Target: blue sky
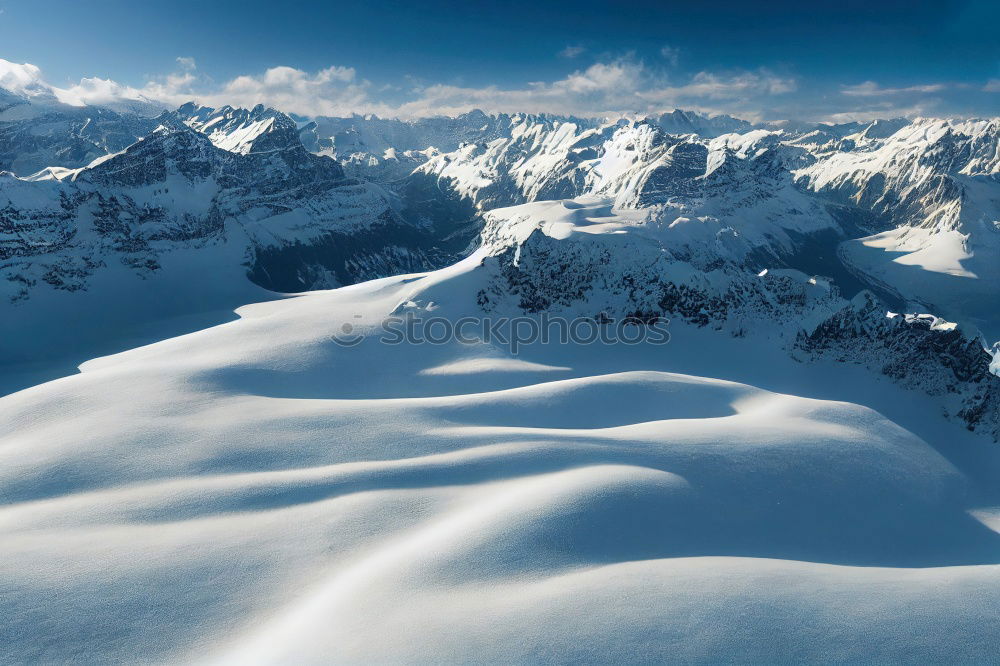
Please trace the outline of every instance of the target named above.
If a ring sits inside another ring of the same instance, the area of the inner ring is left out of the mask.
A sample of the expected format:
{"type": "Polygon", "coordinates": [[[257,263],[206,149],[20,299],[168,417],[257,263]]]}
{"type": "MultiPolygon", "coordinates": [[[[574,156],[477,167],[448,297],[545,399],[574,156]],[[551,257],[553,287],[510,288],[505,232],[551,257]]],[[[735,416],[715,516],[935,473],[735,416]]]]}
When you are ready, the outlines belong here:
{"type": "Polygon", "coordinates": [[[840,119],[851,116],[1000,114],[1000,3],[995,0],[912,2],[881,0],[826,2],[541,2],[273,2],[142,2],[49,0],[45,3],[0,0],[0,59],[36,65],[48,84],[77,90],[81,97],[138,93],[170,103],[194,97],[208,103],[268,103],[300,114],[366,112],[403,116],[458,112],[468,108],[596,114],[655,111],[676,106],[762,118],[840,119]]]}

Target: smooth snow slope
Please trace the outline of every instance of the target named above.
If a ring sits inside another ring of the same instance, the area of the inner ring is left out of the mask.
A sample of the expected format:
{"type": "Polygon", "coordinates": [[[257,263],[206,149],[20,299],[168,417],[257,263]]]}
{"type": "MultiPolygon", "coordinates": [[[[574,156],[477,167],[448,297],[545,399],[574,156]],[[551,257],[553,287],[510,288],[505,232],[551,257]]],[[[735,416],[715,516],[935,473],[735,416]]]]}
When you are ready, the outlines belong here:
{"type": "MultiPolygon", "coordinates": [[[[756,354],[704,331],[677,326],[672,344],[655,347],[531,347],[517,360],[492,345],[388,346],[371,337],[350,348],[330,341],[346,323],[366,325],[411,301],[449,318],[473,311],[480,280],[479,255],[443,271],[387,279],[240,308],[238,321],[86,363],[81,373],[0,398],[0,662],[204,662],[208,663],[801,661],[986,662],[994,659],[1000,639],[1000,534],[975,482],[928,443],[869,408],[842,400],[851,391],[922,411],[920,400],[888,383],[866,388],[818,365],[805,383],[790,360],[756,354]],[[803,395],[844,390],[841,400],[801,397],[713,377],[772,378],[796,373],[803,395]]],[[[954,428],[956,446],[974,444],[954,428]]]]}

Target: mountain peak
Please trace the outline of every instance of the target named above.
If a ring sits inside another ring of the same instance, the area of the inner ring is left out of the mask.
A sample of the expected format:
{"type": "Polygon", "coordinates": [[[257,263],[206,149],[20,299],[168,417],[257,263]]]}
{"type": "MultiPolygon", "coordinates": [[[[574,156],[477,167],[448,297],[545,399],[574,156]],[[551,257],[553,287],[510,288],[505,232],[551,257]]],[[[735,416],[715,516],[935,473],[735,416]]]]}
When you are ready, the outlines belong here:
{"type": "Polygon", "coordinates": [[[658,126],[665,132],[669,134],[695,134],[708,138],[713,138],[720,135],[735,132],[743,132],[753,129],[753,125],[747,121],[727,115],[710,115],[698,112],[679,109],[674,109],[673,111],[650,117],[650,121],[658,126]]]}
{"type": "Polygon", "coordinates": [[[301,147],[298,126],[292,118],[272,108],[259,104],[250,109],[224,106],[217,109],[188,103],[178,108],[173,115],[189,127],[205,135],[218,147],[228,151],[243,154],[275,150],[292,147],[301,147]]]}

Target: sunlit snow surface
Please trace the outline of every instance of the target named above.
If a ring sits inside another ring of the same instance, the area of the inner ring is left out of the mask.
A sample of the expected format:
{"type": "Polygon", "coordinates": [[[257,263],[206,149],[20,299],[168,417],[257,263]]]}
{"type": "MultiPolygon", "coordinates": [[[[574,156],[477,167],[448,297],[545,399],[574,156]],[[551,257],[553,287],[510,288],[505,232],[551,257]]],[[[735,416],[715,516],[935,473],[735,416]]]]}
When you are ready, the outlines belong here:
{"type": "Polygon", "coordinates": [[[516,359],[491,345],[386,345],[373,335],[351,348],[331,340],[347,323],[364,329],[405,303],[434,303],[437,317],[473,313],[481,272],[477,255],[451,268],[243,307],[238,321],[86,363],[78,373],[0,399],[0,662],[341,663],[745,661],[984,662],[995,659],[1000,639],[1000,546],[995,509],[977,505],[978,484],[920,437],[853,399],[894,414],[922,413],[928,406],[891,385],[843,380],[844,368],[805,367],[698,329],[675,325],[671,345],[651,347],[530,346],[516,359]],[[778,376],[800,388],[797,396],[778,391],[778,376]]]}

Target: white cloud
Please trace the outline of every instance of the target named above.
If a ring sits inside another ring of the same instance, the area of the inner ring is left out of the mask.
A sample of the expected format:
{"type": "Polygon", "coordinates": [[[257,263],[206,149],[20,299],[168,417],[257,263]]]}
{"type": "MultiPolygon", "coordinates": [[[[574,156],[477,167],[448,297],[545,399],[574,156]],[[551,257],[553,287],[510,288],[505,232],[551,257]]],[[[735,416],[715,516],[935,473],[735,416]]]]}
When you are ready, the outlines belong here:
{"type": "Polygon", "coordinates": [[[312,73],[288,66],[273,67],[259,74],[242,75],[219,85],[199,73],[193,58],[178,56],[176,72],[152,79],[139,89],[105,79],[87,78],[63,90],[45,84],[37,67],[0,61],[0,87],[55,93],[64,103],[114,106],[121,102],[156,102],[173,107],[192,100],[211,106],[231,105],[249,107],[260,103],[287,112],[310,116],[323,115],[342,116],[354,113],[375,113],[383,116],[412,117],[435,115],[454,115],[478,108],[491,112],[518,112],[612,116],[635,113],[656,113],[681,107],[720,113],[719,103],[729,103],[729,109],[750,116],[759,115],[752,102],[795,90],[795,80],[765,71],[724,73],[700,72],[682,81],[668,81],[661,69],[647,67],[642,61],[628,56],[575,70],[561,79],[511,88],[495,86],[476,87],[442,84],[425,85],[412,80],[408,89],[374,87],[351,67],[333,66],[312,73]],[[384,94],[398,98],[393,104],[384,99],[384,94]]]}
{"type": "Polygon", "coordinates": [[[36,66],[28,63],[20,64],[0,59],[0,88],[19,94],[32,96],[49,92],[50,88],[42,79],[40,69],[36,66]]]}
{"type": "Polygon", "coordinates": [[[623,60],[610,63],[597,63],[582,71],[576,71],[561,81],[557,81],[550,86],[553,91],[577,93],[585,94],[599,92],[628,92],[636,89],[640,84],[644,69],[641,64],[623,60]]]}
{"type": "Polygon", "coordinates": [[[641,63],[626,59],[621,59],[608,63],[597,63],[585,69],[575,71],[564,78],[553,82],[533,82],[522,88],[502,88],[495,86],[476,88],[437,84],[414,90],[415,98],[398,106],[395,113],[403,117],[461,113],[476,108],[496,112],[517,112],[566,114],[579,113],[602,115],[628,110],[629,105],[642,102],[635,93],[646,84],[647,74],[641,63]]]}
{"type": "Polygon", "coordinates": [[[312,74],[292,67],[281,66],[268,69],[262,75],[248,75],[240,76],[223,85],[219,91],[200,96],[201,101],[215,105],[226,104],[251,107],[259,103],[289,112],[305,115],[347,115],[377,106],[384,111],[382,105],[375,104],[369,97],[370,82],[356,79],[356,71],[350,67],[332,66],[312,74]]]}
{"type": "Polygon", "coordinates": [[[743,106],[736,110],[750,117],[757,113],[746,105],[752,100],[795,91],[796,81],[763,70],[721,74],[704,71],[677,83],[666,81],[663,72],[629,56],[580,68],[555,81],[529,83],[522,87],[504,88],[497,86],[474,87],[445,84],[422,84],[411,78],[408,90],[376,88],[359,76],[353,67],[334,66],[312,73],[288,66],[273,67],[260,74],[243,75],[217,86],[197,72],[193,58],[178,58],[179,71],[150,81],[139,90],[101,79],[86,79],[70,90],[87,103],[105,103],[114,97],[154,99],[173,106],[192,100],[211,106],[231,105],[249,107],[262,104],[295,114],[343,116],[355,113],[374,113],[384,116],[411,117],[458,114],[477,108],[490,112],[518,112],[612,116],[633,113],[654,113],[681,107],[721,113],[712,103],[739,100],[743,106]],[[394,104],[382,98],[385,93],[398,98],[394,104]]]}
{"type": "Polygon", "coordinates": [[[677,67],[679,62],[680,50],[679,48],[668,45],[661,46],[660,53],[661,57],[665,59],[672,67],[677,67]]]}
{"type": "Polygon", "coordinates": [[[564,49],[560,51],[558,55],[561,57],[571,59],[576,57],[584,53],[586,49],[584,47],[577,45],[567,45],[564,49]]]}
{"type": "Polygon", "coordinates": [[[875,82],[870,80],[859,84],[844,86],[841,89],[842,94],[850,96],[864,97],[873,96],[885,96],[902,94],[907,93],[934,93],[942,91],[946,88],[945,84],[932,84],[893,88],[886,88],[882,87],[875,82]]]}
{"type": "Polygon", "coordinates": [[[798,79],[766,69],[723,71],[702,71],[684,76],[658,59],[650,64],[630,55],[577,68],[558,79],[515,86],[438,84],[403,76],[397,85],[373,85],[350,66],[333,66],[312,72],[282,65],[217,83],[197,70],[193,57],[177,57],[175,72],[153,78],[139,88],[100,78],[85,78],[70,87],[56,88],[45,82],[37,66],[0,61],[0,86],[27,96],[46,97],[77,105],[131,106],[155,103],[171,108],[191,100],[211,106],[229,105],[250,107],[260,103],[294,114],[344,116],[356,113],[405,118],[458,114],[477,108],[490,112],[519,112],[614,117],[622,115],[663,113],[676,107],[709,113],[728,113],[753,120],[783,118],[840,120],[949,113],[959,93],[981,106],[991,99],[989,92],[1000,92],[1000,79],[975,86],[954,83],[888,88],[871,81],[831,89],[810,88],[800,93],[798,79]],[[933,93],[947,90],[949,99],[942,99],[933,93]]]}
{"type": "Polygon", "coordinates": [[[123,101],[147,104],[151,101],[137,89],[119,84],[113,81],[99,78],[83,78],[79,83],[66,88],[60,88],[52,85],[45,81],[39,68],[29,63],[19,64],[0,59],[0,88],[31,99],[51,103],[57,102],[74,106],[99,105],[113,106],[123,101]]]}
{"type": "Polygon", "coordinates": [[[113,105],[121,101],[130,101],[151,102],[152,98],[146,96],[140,90],[120,84],[112,80],[97,78],[82,78],[80,83],[61,90],[60,100],[64,102],[79,105],[113,105]]]}
{"type": "Polygon", "coordinates": [[[926,106],[919,105],[904,107],[896,107],[888,106],[865,110],[851,111],[828,114],[818,119],[819,122],[836,124],[854,122],[870,122],[874,120],[905,117],[910,118],[930,115],[926,106]]]}
{"type": "Polygon", "coordinates": [[[451,115],[475,108],[498,112],[543,112],[559,114],[610,116],[634,113],[657,113],[680,106],[710,112],[722,112],[712,103],[720,101],[740,102],[743,115],[755,115],[744,103],[796,90],[796,83],[793,79],[777,76],[766,71],[719,74],[702,72],[674,86],[665,80],[661,72],[648,68],[640,61],[624,58],[610,62],[598,63],[553,82],[536,82],[523,88],[505,89],[494,86],[476,88],[440,85],[429,86],[418,91],[416,98],[399,106],[396,110],[398,115],[406,117],[442,113],[451,115]]]}
{"type": "Polygon", "coordinates": [[[750,96],[779,95],[795,91],[798,85],[794,79],[778,76],[763,69],[756,72],[741,72],[725,75],[704,71],[697,73],[688,83],[677,86],[672,86],[650,91],[644,94],[650,98],[703,98],[709,100],[724,100],[750,96]]]}
{"type": "Polygon", "coordinates": [[[198,76],[191,71],[168,74],[161,78],[147,82],[142,91],[148,98],[159,100],[171,105],[178,105],[190,100],[197,95],[192,90],[193,85],[200,80],[198,76]]]}

